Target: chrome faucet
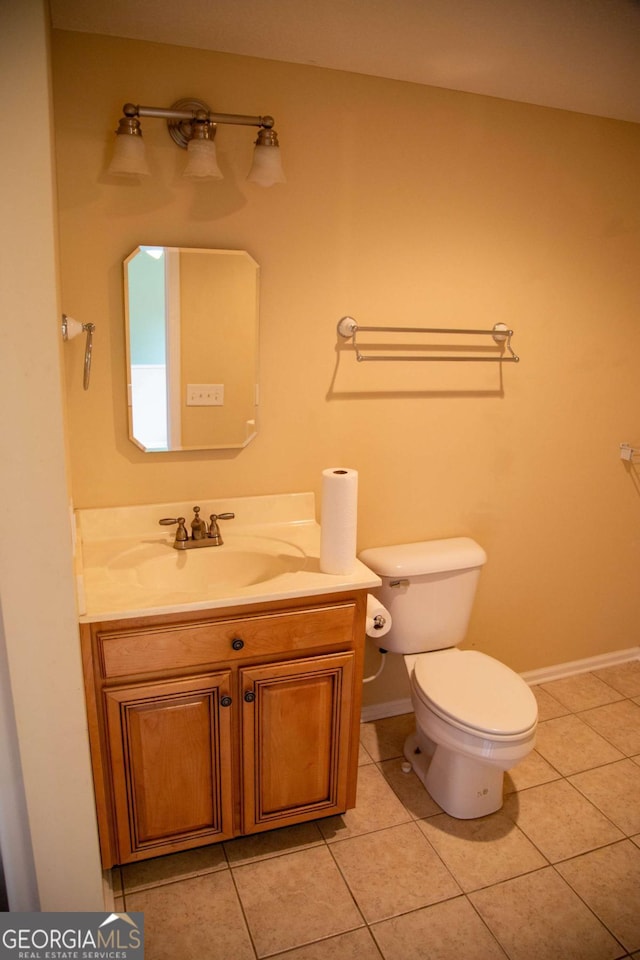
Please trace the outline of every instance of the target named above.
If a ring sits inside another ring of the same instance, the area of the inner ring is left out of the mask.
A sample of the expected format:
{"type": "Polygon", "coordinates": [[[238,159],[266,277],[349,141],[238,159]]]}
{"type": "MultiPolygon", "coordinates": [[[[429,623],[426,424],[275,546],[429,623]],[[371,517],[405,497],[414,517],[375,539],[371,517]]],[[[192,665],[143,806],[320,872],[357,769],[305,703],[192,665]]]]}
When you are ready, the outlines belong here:
{"type": "Polygon", "coordinates": [[[186,521],[184,517],[172,518],[163,518],[158,521],[160,525],[178,525],[173,547],[180,550],[190,549],[198,547],[219,546],[224,542],[219,529],[218,520],[234,519],[235,514],[231,512],[210,515],[210,524],[208,528],[206,521],[199,517],[200,507],[194,506],[194,516],[191,524],[192,534],[190,539],[186,526],[186,521]]]}
{"type": "Polygon", "coordinates": [[[200,510],[200,506],[194,506],[194,516],[191,522],[192,538],[194,541],[206,538],[208,533],[206,521],[200,518],[199,514],[200,510]]]}

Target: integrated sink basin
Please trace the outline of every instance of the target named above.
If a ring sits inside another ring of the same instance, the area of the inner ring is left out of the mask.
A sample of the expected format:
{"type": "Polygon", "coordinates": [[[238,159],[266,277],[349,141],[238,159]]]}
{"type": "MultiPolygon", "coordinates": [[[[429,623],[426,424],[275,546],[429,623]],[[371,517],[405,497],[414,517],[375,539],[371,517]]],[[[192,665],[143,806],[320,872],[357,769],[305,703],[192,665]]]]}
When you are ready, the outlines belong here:
{"type": "Polygon", "coordinates": [[[79,615],[82,623],[231,607],[330,594],[352,589],[367,589],[380,583],[379,579],[356,559],[352,572],[342,575],[327,574],[320,570],[320,527],[316,520],[315,497],[311,492],[216,500],[205,499],[119,507],[76,510],[78,548],[76,556],[76,575],[79,615]],[[200,504],[202,516],[235,514],[221,525],[224,544],[181,550],[173,549],[175,529],[160,533],[159,518],[186,516],[188,532],[194,501],[200,504]]]}
{"type": "Polygon", "coordinates": [[[246,587],[268,581],[282,575],[303,569],[305,562],[305,552],[292,543],[276,538],[227,534],[223,545],[196,550],[178,551],[167,541],[148,541],[139,543],[125,550],[108,561],[105,567],[108,576],[122,585],[136,584],[144,588],[184,594],[203,594],[246,587]]]}

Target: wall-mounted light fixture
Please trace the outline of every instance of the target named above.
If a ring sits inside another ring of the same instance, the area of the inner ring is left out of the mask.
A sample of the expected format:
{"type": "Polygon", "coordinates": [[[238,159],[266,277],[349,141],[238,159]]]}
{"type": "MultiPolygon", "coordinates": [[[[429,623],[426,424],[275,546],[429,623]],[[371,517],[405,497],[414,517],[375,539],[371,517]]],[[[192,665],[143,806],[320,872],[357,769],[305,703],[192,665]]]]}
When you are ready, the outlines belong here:
{"type": "Polygon", "coordinates": [[[233,124],[259,127],[252,166],[246,179],[264,186],[285,182],[277,134],[273,128],[275,120],[270,116],[251,116],[213,113],[203,101],[182,98],[167,109],[126,103],[123,108],[123,116],[119,122],[113,157],[107,173],[121,176],[147,176],[150,172],[147,162],[139,117],[161,118],[167,121],[168,131],[175,143],[189,153],[183,176],[194,179],[222,179],[222,174],[217,164],[215,140],[217,124],[233,124]]]}

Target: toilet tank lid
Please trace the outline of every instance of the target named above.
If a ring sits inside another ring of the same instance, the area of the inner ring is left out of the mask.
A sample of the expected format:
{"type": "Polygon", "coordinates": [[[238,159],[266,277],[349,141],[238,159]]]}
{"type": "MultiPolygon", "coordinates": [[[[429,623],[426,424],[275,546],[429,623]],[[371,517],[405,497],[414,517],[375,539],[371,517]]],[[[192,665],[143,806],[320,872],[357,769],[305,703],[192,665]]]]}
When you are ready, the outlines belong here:
{"type": "Polygon", "coordinates": [[[487,560],[486,554],[482,547],[470,538],[460,537],[364,549],[359,555],[359,559],[381,577],[407,577],[472,568],[482,566],[487,560]]]}

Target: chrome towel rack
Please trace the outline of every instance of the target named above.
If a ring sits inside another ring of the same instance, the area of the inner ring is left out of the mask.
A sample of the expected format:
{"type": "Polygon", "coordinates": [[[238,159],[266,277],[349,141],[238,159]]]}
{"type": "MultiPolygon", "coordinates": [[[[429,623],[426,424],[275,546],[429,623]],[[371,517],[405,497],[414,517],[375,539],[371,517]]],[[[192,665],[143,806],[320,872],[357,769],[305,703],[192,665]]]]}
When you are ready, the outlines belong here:
{"type": "Polygon", "coordinates": [[[346,316],[340,319],[337,326],[338,334],[345,339],[352,339],[357,361],[421,361],[508,362],[517,363],[520,359],[513,350],[511,344],[512,330],[502,323],[496,323],[491,330],[473,329],[374,326],[361,326],[352,317],[346,316]],[[452,354],[441,355],[393,354],[362,354],[355,336],[361,332],[463,335],[489,335],[500,349],[500,353],[480,355],[452,354]]]}

